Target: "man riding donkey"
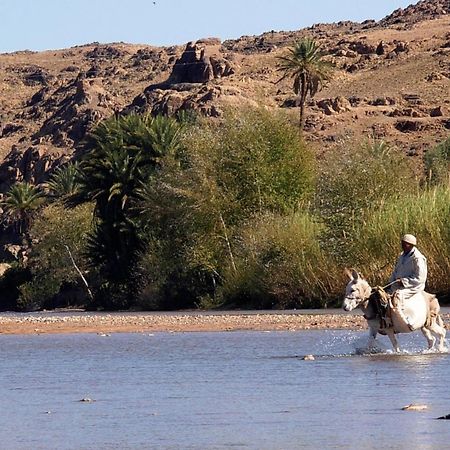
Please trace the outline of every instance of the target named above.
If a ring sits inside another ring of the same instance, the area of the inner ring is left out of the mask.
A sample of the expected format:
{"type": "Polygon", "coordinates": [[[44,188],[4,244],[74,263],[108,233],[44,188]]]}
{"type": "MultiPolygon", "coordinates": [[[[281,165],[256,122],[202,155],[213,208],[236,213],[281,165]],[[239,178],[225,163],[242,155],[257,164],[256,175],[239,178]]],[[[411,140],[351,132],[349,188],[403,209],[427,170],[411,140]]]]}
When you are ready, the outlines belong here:
{"type": "MultiPolygon", "coordinates": [[[[401,308],[408,300],[416,294],[421,293],[426,297],[428,305],[428,321],[439,314],[439,305],[434,296],[425,292],[425,286],[427,278],[427,261],[424,255],[417,248],[417,240],[415,236],[411,234],[405,234],[401,240],[402,253],[397,260],[394,270],[390,278],[388,286],[390,286],[388,291],[392,296],[392,304],[401,308]]],[[[405,315],[405,323],[412,329],[412,324],[409,317],[405,315]]]]}

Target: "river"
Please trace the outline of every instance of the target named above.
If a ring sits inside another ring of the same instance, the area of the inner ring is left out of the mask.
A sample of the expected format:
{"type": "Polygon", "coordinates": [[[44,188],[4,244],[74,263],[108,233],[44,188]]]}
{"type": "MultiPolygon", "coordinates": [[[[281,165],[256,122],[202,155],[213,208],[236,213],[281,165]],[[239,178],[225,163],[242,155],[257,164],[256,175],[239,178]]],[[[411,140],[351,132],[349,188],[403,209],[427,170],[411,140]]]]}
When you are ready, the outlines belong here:
{"type": "MultiPolygon", "coordinates": [[[[425,340],[420,333],[400,336],[400,342],[407,351],[399,356],[382,349],[375,355],[361,355],[359,349],[364,347],[366,332],[334,331],[117,334],[102,336],[94,334],[52,335],[1,335],[0,395],[2,410],[0,425],[0,447],[8,450],[159,449],[256,449],[260,450],[381,448],[400,449],[447,449],[450,441],[450,421],[435,419],[450,412],[450,397],[448,393],[448,376],[450,372],[450,354],[424,354],[425,340]],[[421,411],[403,411],[402,407],[411,403],[426,404],[428,409],[421,411]],[[302,357],[313,353],[315,360],[306,362],[302,357]]],[[[389,349],[388,340],[382,336],[382,345],[389,349]]]]}

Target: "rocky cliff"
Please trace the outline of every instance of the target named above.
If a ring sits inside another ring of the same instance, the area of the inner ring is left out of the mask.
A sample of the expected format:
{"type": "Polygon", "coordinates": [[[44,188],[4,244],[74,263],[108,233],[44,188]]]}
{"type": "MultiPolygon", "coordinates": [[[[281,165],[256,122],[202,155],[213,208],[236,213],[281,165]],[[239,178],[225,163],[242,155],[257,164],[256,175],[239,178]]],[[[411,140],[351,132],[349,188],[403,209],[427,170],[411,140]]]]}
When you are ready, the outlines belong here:
{"type": "Polygon", "coordinates": [[[107,45],[95,43],[58,51],[32,52],[26,51],[0,55],[0,193],[17,179],[41,183],[55,167],[70,158],[92,126],[115,113],[144,112],[173,114],[181,110],[193,109],[206,116],[220,117],[226,107],[262,104],[269,108],[283,108],[294,117],[299,113],[289,81],[278,83],[277,60],[296,39],[309,35],[319,42],[336,68],[335,78],[308,104],[305,136],[319,151],[345,139],[359,140],[369,137],[380,138],[398,146],[411,157],[420,157],[426,149],[448,136],[450,128],[450,2],[446,0],[424,0],[407,8],[395,11],[379,22],[369,20],[362,23],[344,22],[333,24],[317,24],[309,28],[290,32],[269,31],[259,36],[247,36],[223,42],[213,37],[179,46],[159,48],[150,46],[116,43],[107,45]]]}

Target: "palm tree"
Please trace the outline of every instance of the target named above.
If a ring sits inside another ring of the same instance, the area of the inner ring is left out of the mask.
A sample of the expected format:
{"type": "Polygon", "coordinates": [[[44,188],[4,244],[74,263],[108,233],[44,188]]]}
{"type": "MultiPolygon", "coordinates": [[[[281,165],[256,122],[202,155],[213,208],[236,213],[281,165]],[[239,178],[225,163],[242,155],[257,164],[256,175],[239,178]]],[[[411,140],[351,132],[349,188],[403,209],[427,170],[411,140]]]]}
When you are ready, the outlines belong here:
{"type": "Polygon", "coordinates": [[[70,196],[74,195],[79,187],[78,174],[78,167],[77,163],[70,163],[65,165],[58,168],[53,174],[50,179],[46,184],[46,188],[49,192],[50,196],[57,198],[66,198],[70,196]]]}
{"type": "Polygon", "coordinates": [[[3,202],[6,216],[6,222],[12,225],[17,233],[21,235],[27,232],[31,224],[34,211],[44,202],[44,195],[37,187],[27,182],[20,182],[13,185],[6,194],[6,198],[3,202]]]}
{"type": "Polygon", "coordinates": [[[91,201],[95,203],[96,228],[89,241],[88,252],[92,263],[103,268],[106,277],[111,280],[127,279],[132,269],[131,263],[142,244],[138,215],[133,206],[137,199],[139,187],[156,173],[166,155],[175,154],[180,144],[181,125],[173,118],[131,115],[127,116],[114,117],[100,124],[90,136],[90,149],[80,161],[79,172],[80,187],[72,198],[72,203],[91,201]]]}
{"type": "Polygon", "coordinates": [[[320,47],[313,38],[304,38],[299,41],[295,42],[293,47],[288,49],[289,55],[279,57],[280,61],[278,69],[284,73],[279,82],[288,77],[293,78],[293,89],[299,100],[300,110],[300,129],[302,132],[304,125],[304,111],[306,99],[308,94],[312,97],[321,90],[325,82],[331,78],[331,63],[327,62],[322,59],[323,55],[320,50],[320,47]]]}

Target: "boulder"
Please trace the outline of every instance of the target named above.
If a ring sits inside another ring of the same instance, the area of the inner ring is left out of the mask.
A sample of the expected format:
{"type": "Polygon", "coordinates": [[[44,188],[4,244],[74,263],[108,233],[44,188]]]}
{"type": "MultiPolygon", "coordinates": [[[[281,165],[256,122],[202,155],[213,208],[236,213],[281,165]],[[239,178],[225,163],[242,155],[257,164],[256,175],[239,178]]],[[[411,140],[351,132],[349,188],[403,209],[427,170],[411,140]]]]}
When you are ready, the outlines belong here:
{"type": "Polygon", "coordinates": [[[331,115],[349,111],[352,107],[350,102],[346,97],[339,96],[331,100],[330,98],[321,100],[316,103],[317,107],[323,110],[326,115],[331,115]]]}
{"type": "Polygon", "coordinates": [[[354,42],[349,43],[349,49],[352,50],[361,55],[364,55],[375,54],[377,49],[374,45],[369,44],[362,41],[358,41],[354,42]]]}
{"type": "Polygon", "coordinates": [[[438,107],[432,108],[429,113],[430,117],[441,117],[447,114],[446,113],[446,112],[444,108],[445,107],[439,106],[438,107]]]}

